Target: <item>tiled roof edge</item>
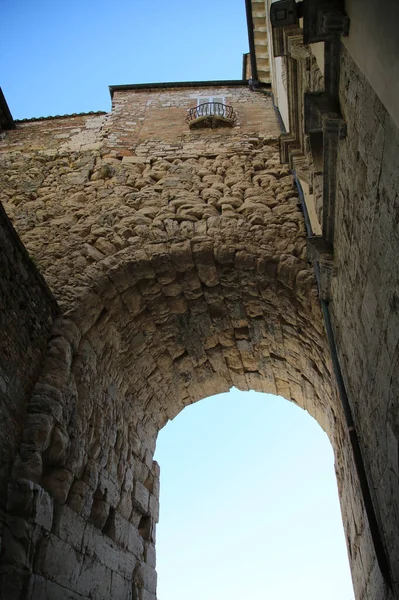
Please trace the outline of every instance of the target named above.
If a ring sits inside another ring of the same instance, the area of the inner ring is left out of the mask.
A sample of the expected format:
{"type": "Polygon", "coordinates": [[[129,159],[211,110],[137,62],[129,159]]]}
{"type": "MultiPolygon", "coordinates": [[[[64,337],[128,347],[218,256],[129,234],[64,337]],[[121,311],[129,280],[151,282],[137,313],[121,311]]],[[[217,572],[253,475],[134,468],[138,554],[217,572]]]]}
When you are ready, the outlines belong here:
{"type": "Polygon", "coordinates": [[[19,119],[14,120],[15,123],[24,123],[38,121],[50,120],[66,118],[72,117],[87,116],[100,115],[104,115],[108,113],[105,111],[91,111],[89,112],[75,113],[62,115],[58,115],[43,117],[38,117],[19,119]]]}

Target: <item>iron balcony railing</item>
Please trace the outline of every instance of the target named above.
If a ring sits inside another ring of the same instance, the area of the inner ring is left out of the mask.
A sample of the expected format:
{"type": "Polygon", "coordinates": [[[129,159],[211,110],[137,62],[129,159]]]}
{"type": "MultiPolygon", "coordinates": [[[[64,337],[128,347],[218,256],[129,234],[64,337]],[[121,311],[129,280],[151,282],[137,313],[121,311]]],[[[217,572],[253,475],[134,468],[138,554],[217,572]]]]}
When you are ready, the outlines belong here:
{"type": "Polygon", "coordinates": [[[220,126],[232,126],[237,122],[237,117],[232,107],[218,102],[207,102],[199,105],[193,108],[189,109],[186,121],[190,127],[201,126],[215,127],[220,126]]]}

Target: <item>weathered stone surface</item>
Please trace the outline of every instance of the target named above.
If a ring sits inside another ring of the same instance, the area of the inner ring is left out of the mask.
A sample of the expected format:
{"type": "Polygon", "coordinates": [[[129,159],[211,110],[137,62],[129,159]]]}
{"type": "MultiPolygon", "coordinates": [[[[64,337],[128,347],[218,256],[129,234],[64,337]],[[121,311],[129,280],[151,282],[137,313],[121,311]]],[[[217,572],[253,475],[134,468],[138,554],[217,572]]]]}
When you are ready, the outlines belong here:
{"type": "Polygon", "coordinates": [[[73,591],[37,575],[32,577],[30,585],[29,595],[26,597],[30,600],[81,600],[84,598],[89,598],[89,596],[83,596],[74,592],[73,591]]]}
{"type": "Polygon", "coordinates": [[[55,510],[54,521],[52,532],[60,539],[76,549],[78,551],[82,551],[83,539],[87,523],[85,519],[81,517],[72,509],[65,505],[58,505],[55,510]]]}
{"type": "Polygon", "coordinates": [[[71,546],[52,534],[47,538],[43,539],[40,543],[35,561],[35,566],[36,572],[45,577],[72,591],[76,591],[77,583],[80,578],[79,575],[83,565],[83,555],[71,546]]]}
{"type": "MultiPolygon", "coordinates": [[[[158,431],[184,407],[204,397],[235,387],[280,394],[309,411],[327,432],[335,450],[338,483],[348,539],[359,535],[359,551],[352,550],[352,565],[363,585],[368,575],[362,562],[371,546],[342,412],[337,399],[312,268],[307,262],[304,223],[292,177],[279,160],[276,121],[269,98],[240,87],[219,90],[238,106],[238,126],[230,130],[191,132],[183,125],[186,108],[195,102],[196,90],[124,91],[115,95],[113,114],[87,120],[85,127],[92,127],[85,145],[83,123],[72,133],[75,117],[41,125],[24,124],[0,143],[0,178],[8,213],[59,302],[61,313],[54,325],[43,368],[29,401],[23,439],[14,466],[14,475],[32,482],[10,487],[7,565],[18,573],[23,565],[32,598],[130,598],[155,600],[155,527],[159,513],[159,466],[152,461],[158,431]],[[126,121],[140,124],[126,130],[126,121]]],[[[369,286],[364,291],[363,328],[377,310],[376,291],[369,286]]],[[[395,485],[379,454],[375,462],[376,473],[388,487],[395,485]]],[[[395,410],[391,399],[390,447],[397,448],[395,410]]],[[[377,186],[377,167],[371,168],[368,185],[377,186]]],[[[348,299],[343,297],[342,308],[351,320],[348,299]]],[[[392,351],[396,337],[389,335],[386,342],[392,351]]],[[[392,365],[383,372],[387,378],[395,371],[392,365]]],[[[22,600],[22,588],[14,596],[22,600]]]]}
{"type": "MultiPolygon", "coordinates": [[[[332,313],[341,363],[347,376],[348,388],[363,450],[367,459],[368,476],[373,495],[373,501],[383,525],[382,529],[391,563],[393,581],[399,580],[399,551],[396,524],[399,518],[398,467],[399,414],[397,400],[399,396],[398,356],[399,324],[398,192],[399,188],[399,131],[376,95],[347,52],[342,47],[340,87],[341,107],[348,129],[348,136],[341,141],[338,150],[337,185],[337,211],[340,217],[335,229],[337,251],[335,265],[337,273],[332,285],[332,313]]],[[[384,598],[382,580],[376,567],[370,566],[373,572],[365,592],[365,597],[384,598]]],[[[357,516],[356,527],[350,526],[354,515],[343,510],[343,517],[348,526],[348,535],[352,556],[359,555],[356,549],[359,526],[357,516]]],[[[364,551],[355,560],[368,561],[371,566],[375,561],[374,553],[364,551]]]]}
{"type": "MultiPolygon", "coordinates": [[[[33,387],[37,379],[56,310],[56,304],[50,292],[15,232],[2,207],[0,207],[0,399],[0,420],[1,424],[0,447],[0,549],[2,535],[3,513],[6,504],[8,479],[10,475],[17,448],[21,442],[23,425],[27,403],[33,387]]],[[[50,418],[41,414],[35,424],[31,422],[25,430],[24,439],[31,441],[43,448],[46,444],[51,427],[50,418]]]]}

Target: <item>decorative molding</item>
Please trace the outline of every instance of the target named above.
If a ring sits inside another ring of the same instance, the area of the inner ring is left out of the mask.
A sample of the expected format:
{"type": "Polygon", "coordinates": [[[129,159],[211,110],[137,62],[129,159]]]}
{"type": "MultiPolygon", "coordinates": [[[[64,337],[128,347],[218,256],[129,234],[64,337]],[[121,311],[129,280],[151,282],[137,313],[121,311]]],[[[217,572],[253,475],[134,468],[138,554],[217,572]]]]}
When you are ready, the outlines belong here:
{"type": "Polygon", "coordinates": [[[346,134],[346,125],[340,113],[339,100],[340,35],[347,33],[350,22],[344,13],[341,0],[305,0],[304,5],[304,30],[294,25],[282,28],[282,46],[287,66],[287,90],[289,121],[289,132],[281,135],[280,142],[281,161],[286,163],[307,183],[313,192],[313,179],[316,172],[322,175],[322,196],[319,203],[321,213],[322,237],[317,240],[318,256],[323,299],[327,300],[332,276],[336,186],[337,151],[339,142],[346,134]],[[307,44],[324,40],[324,90],[314,89],[314,64],[312,68],[313,55],[307,44]],[[320,135],[319,148],[310,143],[309,137],[313,134],[320,135]],[[320,253],[321,244],[331,249],[330,253],[320,253]]]}

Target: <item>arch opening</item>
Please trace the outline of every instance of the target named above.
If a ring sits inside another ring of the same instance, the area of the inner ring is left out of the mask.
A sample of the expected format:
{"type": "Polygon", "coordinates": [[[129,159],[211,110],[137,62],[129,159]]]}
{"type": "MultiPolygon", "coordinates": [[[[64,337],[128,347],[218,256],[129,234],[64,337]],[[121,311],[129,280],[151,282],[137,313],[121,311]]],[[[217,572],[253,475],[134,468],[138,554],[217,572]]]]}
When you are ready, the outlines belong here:
{"type": "Polygon", "coordinates": [[[159,433],[155,457],[161,467],[161,489],[160,520],[157,530],[157,567],[159,596],[165,600],[190,596],[195,600],[205,595],[212,600],[222,597],[252,596],[316,600],[322,595],[327,600],[354,599],[337,490],[332,449],[325,435],[312,418],[296,406],[279,397],[251,392],[245,393],[233,390],[225,394],[208,398],[186,409],[159,433]]]}

